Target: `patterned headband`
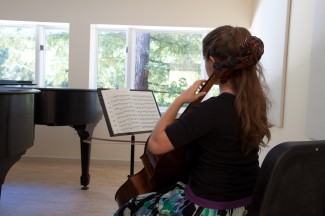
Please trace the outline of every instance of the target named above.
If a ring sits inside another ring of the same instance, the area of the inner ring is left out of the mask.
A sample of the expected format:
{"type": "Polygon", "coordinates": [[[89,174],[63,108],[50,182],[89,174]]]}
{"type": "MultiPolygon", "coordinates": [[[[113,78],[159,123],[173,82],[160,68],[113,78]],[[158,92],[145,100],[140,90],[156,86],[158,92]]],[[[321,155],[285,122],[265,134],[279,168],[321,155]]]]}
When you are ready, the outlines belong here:
{"type": "Polygon", "coordinates": [[[233,72],[238,70],[245,69],[252,67],[258,63],[258,62],[261,58],[264,52],[264,45],[261,39],[258,38],[254,36],[250,36],[246,38],[245,38],[241,44],[240,45],[241,53],[241,57],[237,57],[229,56],[227,59],[220,63],[216,62],[212,65],[216,70],[216,74],[218,78],[219,78],[221,83],[225,83],[230,77],[233,72]]]}

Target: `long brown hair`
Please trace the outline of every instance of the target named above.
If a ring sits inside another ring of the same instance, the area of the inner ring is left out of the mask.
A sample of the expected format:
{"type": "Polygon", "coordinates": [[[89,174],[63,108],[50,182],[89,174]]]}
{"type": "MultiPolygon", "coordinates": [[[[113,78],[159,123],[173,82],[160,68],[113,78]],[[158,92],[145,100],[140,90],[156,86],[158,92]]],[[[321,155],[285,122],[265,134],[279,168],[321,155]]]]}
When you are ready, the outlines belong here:
{"type": "MultiPolygon", "coordinates": [[[[262,146],[266,146],[271,137],[271,134],[269,128],[272,126],[267,117],[267,111],[270,106],[270,102],[267,96],[268,88],[263,73],[263,68],[258,61],[257,64],[253,66],[233,72],[229,78],[233,86],[236,93],[235,105],[237,113],[241,122],[240,132],[243,152],[247,153],[254,149],[258,149],[262,146]],[[267,137],[267,142],[264,142],[264,137],[267,137]]],[[[230,57],[241,57],[242,53],[241,52],[240,45],[247,37],[251,36],[250,32],[246,29],[242,27],[222,26],[210,32],[203,40],[203,55],[205,59],[212,57],[221,62],[230,57]]]]}

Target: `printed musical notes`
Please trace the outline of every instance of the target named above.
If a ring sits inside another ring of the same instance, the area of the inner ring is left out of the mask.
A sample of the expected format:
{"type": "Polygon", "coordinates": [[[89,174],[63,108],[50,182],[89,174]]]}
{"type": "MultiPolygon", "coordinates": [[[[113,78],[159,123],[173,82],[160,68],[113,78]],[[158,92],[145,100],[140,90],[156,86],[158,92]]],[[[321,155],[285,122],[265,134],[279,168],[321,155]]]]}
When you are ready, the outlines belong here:
{"type": "Polygon", "coordinates": [[[156,123],[160,117],[160,113],[155,100],[153,93],[150,91],[131,91],[127,89],[107,89],[99,91],[99,95],[102,103],[104,104],[106,111],[104,114],[107,123],[109,127],[111,136],[144,132],[148,132],[152,131],[156,123]]]}

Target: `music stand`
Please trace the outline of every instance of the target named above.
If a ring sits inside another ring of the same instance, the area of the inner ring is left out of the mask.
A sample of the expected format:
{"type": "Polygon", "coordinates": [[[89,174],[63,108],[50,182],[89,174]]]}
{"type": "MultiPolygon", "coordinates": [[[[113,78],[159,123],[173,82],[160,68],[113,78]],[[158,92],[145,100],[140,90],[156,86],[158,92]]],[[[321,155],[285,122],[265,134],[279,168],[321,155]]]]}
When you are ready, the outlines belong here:
{"type": "Polygon", "coordinates": [[[156,123],[159,119],[161,115],[154,95],[152,91],[146,90],[113,89],[100,88],[97,90],[99,99],[108,130],[111,137],[118,136],[131,135],[131,148],[130,171],[130,175],[134,174],[135,134],[147,133],[152,131],[156,123]]]}

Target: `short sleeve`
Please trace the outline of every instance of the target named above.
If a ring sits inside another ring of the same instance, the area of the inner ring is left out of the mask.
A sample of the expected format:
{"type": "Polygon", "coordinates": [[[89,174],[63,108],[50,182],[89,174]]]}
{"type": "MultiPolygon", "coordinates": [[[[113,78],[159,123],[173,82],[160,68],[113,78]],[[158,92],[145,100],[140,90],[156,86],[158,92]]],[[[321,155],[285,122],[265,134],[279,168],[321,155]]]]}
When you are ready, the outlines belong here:
{"type": "Polygon", "coordinates": [[[233,108],[233,99],[230,103],[222,97],[218,96],[219,97],[214,97],[200,103],[194,107],[189,111],[167,127],[165,131],[168,137],[175,148],[183,146],[197,139],[210,133],[215,133],[222,128],[224,124],[225,118],[229,110],[229,106],[233,108]]]}

